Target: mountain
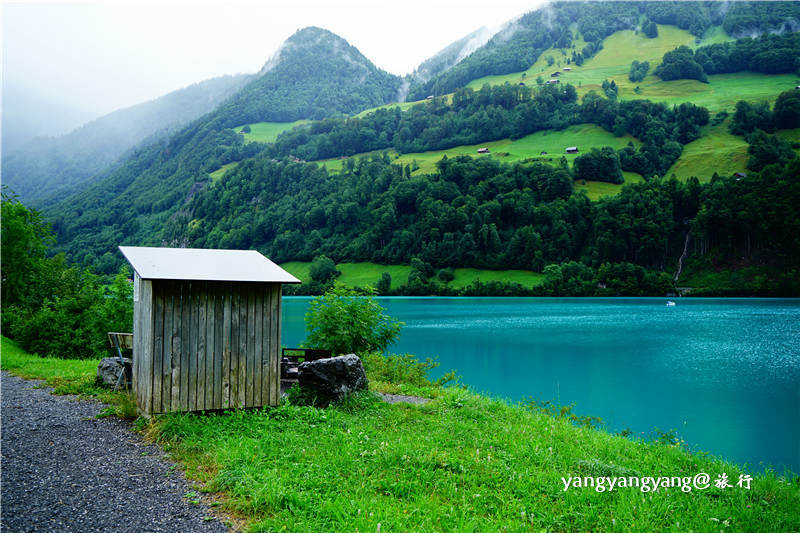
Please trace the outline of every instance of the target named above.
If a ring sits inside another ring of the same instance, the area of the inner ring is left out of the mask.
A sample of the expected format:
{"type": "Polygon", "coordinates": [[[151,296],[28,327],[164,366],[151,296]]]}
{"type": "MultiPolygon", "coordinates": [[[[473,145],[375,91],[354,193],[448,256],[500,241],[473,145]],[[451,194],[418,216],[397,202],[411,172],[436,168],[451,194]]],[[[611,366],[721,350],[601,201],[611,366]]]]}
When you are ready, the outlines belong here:
{"type": "Polygon", "coordinates": [[[178,128],[212,110],[251,78],[248,74],[214,78],[170,93],[154,100],[116,111],[95,120],[63,136],[33,139],[20,148],[3,154],[3,178],[5,183],[26,202],[35,205],[46,203],[48,198],[59,198],[66,191],[83,185],[109,166],[127,151],[143,141],[167,136],[178,128]]]}
{"type": "Polygon", "coordinates": [[[173,134],[137,148],[130,156],[84,189],[64,197],[49,210],[60,242],[75,258],[88,264],[100,260],[100,270],[114,270],[116,258],[111,250],[123,243],[160,244],[163,225],[187,201],[210,181],[209,174],[224,165],[253,156],[264,147],[256,143],[245,143],[243,137],[230,128],[254,122],[311,119],[352,113],[394,101],[402,80],[377,68],[345,40],[326,30],[310,27],[299,31],[288,39],[257,75],[239,91],[214,110],[173,134]]]}
{"type": "Polygon", "coordinates": [[[245,87],[219,109],[217,115],[226,127],[256,122],[289,122],[301,119],[320,119],[337,114],[353,114],[365,109],[395,101],[402,79],[378,68],[345,40],[329,31],[315,27],[308,27],[298,31],[286,41],[260,71],[257,78],[245,87]]]}
{"type": "Polygon", "coordinates": [[[7,154],[23,146],[33,138],[46,135],[53,136],[63,135],[97,116],[89,110],[69,107],[62,103],[54,102],[51,95],[46,95],[38,87],[22,86],[5,77],[2,82],[2,153],[7,154]]]}
{"type": "Polygon", "coordinates": [[[721,25],[729,35],[736,37],[796,31],[800,25],[800,2],[626,2],[554,2],[530,12],[507,24],[482,46],[448,68],[442,69],[431,77],[420,76],[411,83],[408,94],[408,100],[420,100],[429,95],[447,94],[477,78],[522,71],[530,67],[543,52],[552,47],[566,49],[573,48],[580,64],[602,50],[602,40],[619,30],[635,29],[646,22],[676,26],[690,32],[700,39],[712,25],[721,25]],[[582,42],[581,47],[577,49],[576,42],[582,42]]]}
{"type": "MultiPolygon", "coordinates": [[[[424,83],[433,77],[451,68],[479,48],[486,44],[492,36],[503,29],[493,30],[485,27],[482,27],[449,45],[419,65],[411,75],[412,79],[420,83],[424,83]]],[[[510,22],[503,26],[507,28],[510,22]]]]}
{"type": "MultiPolygon", "coordinates": [[[[560,3],[520,17],[459,63],[431,77],[436,91],[455,83],[453,93],[407,106],[383,107],[354,117],[348,114],[389,101],[402,80],[381,72],[337,36],[314,27],[299,32],[265,65],[260,74],[221,106],[169,137],[141,147],[102,180],[47,210],[62,249],[73,259],[107,274],[119,268],[119,244],[244,248],[256,248],[278,261],[307,261],[324,254],[336,261],[414,265],[407,292],[421,295],[437,289],[428,282],[436,268],[522,269],[541,273],[548,282],[547,294],[664,294],[683,273],[753,267],[745,282],[737,274],[708,290],[744,294],[800,294],[793,272],[799,269],[796,220],[800,220],[796,131],[776,131],[800,127],[795,75],[782,69],[770,75],[746,71],[775,39],[788,41],[775,58],[795,50],[793,34],[735,41],[723,31],[726,13],[715,3],[560,3]],[[678,48],[681,64],[733,67],[738,76],[708,75],[708,81],[667,82],[653,74],[678,48]],[[515,70],[476,90],[463,87],[485,72],[479,59],[490,57],[515,70]],[[257,130],[288,128],[269,144],[253,142],[257,130]],[[649,61],[643,80],[633,82],[629,77],[632,61],[649,61]],[[273,121],[320,117],[325,118],[295,127],[273,121]]],[[[513,294],[516,288],[475,286],[475,294],[513,294]]],[[[441,66],[460,56],[467,40],[439,56],[441,66]]]]}

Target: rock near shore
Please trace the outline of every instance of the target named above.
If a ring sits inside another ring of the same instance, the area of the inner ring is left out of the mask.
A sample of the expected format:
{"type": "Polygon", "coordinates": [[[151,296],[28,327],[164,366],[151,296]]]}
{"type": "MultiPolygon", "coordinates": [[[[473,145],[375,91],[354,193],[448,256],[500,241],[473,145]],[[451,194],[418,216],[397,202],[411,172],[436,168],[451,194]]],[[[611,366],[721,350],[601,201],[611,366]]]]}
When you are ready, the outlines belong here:
{"type": "Polygon", "coordinates": [[[300,363],[298,378],[299,386],[306,392],[313,394],[323,403],[327,403],[339,401],[351,393],[367,389],[368,383],[363,365],[359,357],[354,354],[346,355],[300,363]]]}

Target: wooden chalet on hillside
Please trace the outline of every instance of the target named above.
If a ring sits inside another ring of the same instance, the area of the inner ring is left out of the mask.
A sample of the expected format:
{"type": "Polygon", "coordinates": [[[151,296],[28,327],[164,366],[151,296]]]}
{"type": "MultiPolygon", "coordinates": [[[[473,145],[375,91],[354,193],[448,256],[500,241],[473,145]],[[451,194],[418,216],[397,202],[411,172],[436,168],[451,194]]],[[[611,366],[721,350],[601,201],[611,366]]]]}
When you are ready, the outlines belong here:
{"type": "Polygon", "coordinates": [[[281,284],[301,282],[256,251],[155,248],[120,246],[120,250],[134,270],[133,389],[140,412],[147,415],[170,412],[210,410],[278,405],[280,394],[280,376],[281,284]]]}

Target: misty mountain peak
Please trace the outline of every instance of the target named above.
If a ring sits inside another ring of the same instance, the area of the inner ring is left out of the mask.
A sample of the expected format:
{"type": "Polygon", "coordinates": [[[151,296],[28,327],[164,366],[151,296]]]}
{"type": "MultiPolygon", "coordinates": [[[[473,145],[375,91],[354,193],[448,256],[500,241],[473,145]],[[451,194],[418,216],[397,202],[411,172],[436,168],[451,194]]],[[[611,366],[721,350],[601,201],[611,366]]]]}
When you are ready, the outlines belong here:
{"type": "Polygon", "coordinates": [[[341,37],[328,30],[314,26],[310,26],[299,30],[285,41],[265,64],[258,74],[263,75],[270,71],[280,64],[299,60],[303,60],[311,55],[319,59],[342,60],[351,66],[369,71],[375,69],[374,65],[354,47],[341,37]]]}

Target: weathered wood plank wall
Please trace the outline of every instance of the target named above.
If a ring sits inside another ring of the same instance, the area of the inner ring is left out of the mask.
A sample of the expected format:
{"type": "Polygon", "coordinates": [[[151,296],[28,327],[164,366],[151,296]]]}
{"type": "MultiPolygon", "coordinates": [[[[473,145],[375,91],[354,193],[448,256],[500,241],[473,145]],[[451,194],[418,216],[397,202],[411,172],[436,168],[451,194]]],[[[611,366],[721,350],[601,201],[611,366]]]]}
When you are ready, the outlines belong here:
{"type": "Polygon", "coordinates": [[[134,388],[139,409],[148,414],[276,405],[279,399],[280,315],[281,285],[276,283],[139,280],[137,290],[138,295],[135,306],[134,351],[134,388]]]}

